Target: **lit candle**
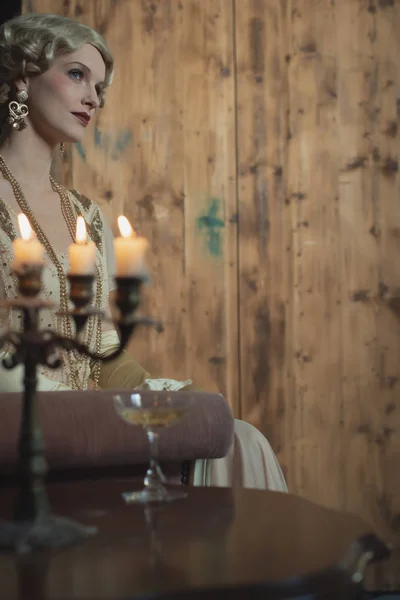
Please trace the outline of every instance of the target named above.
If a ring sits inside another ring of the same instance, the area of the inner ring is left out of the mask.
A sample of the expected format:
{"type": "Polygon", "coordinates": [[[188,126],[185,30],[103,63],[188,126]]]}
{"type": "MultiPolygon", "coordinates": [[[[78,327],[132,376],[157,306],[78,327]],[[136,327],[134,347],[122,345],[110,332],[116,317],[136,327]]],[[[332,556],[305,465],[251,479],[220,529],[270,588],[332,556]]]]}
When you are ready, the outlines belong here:
{"type": "Polygon", "coordinates": [[[44,248],[41,243],[37,240],[35,235],[25,214],[22,213],[18,215],[18,221],[21,237],[14,240],[12,244],[14,256],[12,267],[15,272],[33,267],[44,265],[44,248]]]}
{"type": "Polygon", "coordinates": [[[85,222],[82,216],[78,216],[76,230],[76,242],[70,245],[68,249],[70,267],[69,271],[71,275],[92,275],[95,269],[96,255],[96,248],[94,242],[90,241],[87,241],[87,235],[85,222]]]}
{"type": "Polygon", "coordinates": [[[149,245],[147,239],[143,237],[137,236],[126,217],[120,216],[118,219],[118,225],[121,233],[120,237],[115,238],[114,242],[114,246],[116,262],[116,275],[119,277],[133,277],[137,276],[141,277],[146,276],[147,272],[144,259],[145,253],[149,245]]]}

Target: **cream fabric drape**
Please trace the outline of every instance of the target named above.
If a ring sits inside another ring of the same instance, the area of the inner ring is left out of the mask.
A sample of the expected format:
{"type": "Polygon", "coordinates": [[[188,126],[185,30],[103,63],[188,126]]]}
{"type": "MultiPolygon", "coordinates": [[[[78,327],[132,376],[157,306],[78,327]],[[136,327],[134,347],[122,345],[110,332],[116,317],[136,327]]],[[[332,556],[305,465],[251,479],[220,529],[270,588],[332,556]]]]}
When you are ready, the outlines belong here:
{"type": "Polygon", "coordinates": [[[274,453],[266,438],[253,426],[243,421],[234,420],[234,437],[233,442],[228,453],[224,458],[211,460],[197,460],[194,467],[193,486],[239,487],[287,492],[287,485],[281,469],[274,453]]]}

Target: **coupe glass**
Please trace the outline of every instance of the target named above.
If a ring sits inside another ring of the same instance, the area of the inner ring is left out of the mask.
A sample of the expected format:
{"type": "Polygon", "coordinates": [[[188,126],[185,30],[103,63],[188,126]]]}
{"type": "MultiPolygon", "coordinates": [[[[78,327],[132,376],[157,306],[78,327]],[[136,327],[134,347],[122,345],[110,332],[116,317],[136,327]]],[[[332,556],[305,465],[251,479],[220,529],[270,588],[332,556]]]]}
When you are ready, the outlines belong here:
{"type": "Polygon", "coordinates": [[[184,498],[188,495],[182,489],[168,489],[164,486],[165,478],[158,462],[158,442],[161,430],[179,422],[188,412],[191,401],[189,396],[177,393],[173,396],[169,394],[160,394],[153,392],[142,397],[140,393],[122,393],[113,397],[116,410],[120,417],[129,424],[139,425],[146,431],[150,446],[150,463],[144,479],[144,489],[137,492],[126,492],[122,494],[127,503],[139,503],[146,504],[152,502],[169,502],[176,499],[184,498]]]}

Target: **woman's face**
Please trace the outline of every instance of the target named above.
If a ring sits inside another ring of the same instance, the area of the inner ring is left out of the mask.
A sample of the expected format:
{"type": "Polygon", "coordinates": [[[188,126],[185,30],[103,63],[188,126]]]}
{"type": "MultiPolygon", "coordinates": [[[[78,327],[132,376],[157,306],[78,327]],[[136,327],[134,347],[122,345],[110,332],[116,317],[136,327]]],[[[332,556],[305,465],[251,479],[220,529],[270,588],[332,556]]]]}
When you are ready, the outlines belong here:
{"type": "Polygon", "coordinates": [[[105,77],[105,65],[102,57],[98,50],[91,45],[87,44],[72,53],[56,57],[50,69],[38,76],[27,79],[25,88],[28,93],[29,123],[49,144],[55,145],[61,142],[75,143],[82,139],[85,129],[100,103],[100,96],[105,77]]]}

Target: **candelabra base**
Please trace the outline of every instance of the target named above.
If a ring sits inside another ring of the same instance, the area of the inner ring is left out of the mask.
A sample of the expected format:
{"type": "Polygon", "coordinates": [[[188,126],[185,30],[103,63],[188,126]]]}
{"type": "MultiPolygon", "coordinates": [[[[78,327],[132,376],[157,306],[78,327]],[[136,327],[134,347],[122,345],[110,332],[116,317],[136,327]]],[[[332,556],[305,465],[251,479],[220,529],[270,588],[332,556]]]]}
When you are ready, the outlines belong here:
{"type": "Polygon", "coordinates": [[[34,521],[20,522],[13,521],[7,522],[0,522],[0,548],[12,550],[21,554],[47,548],[62,548],[80,542],[96,533],[97,527],[88,527],[69,519],[52,515],[46,515],[34,521]]]}

